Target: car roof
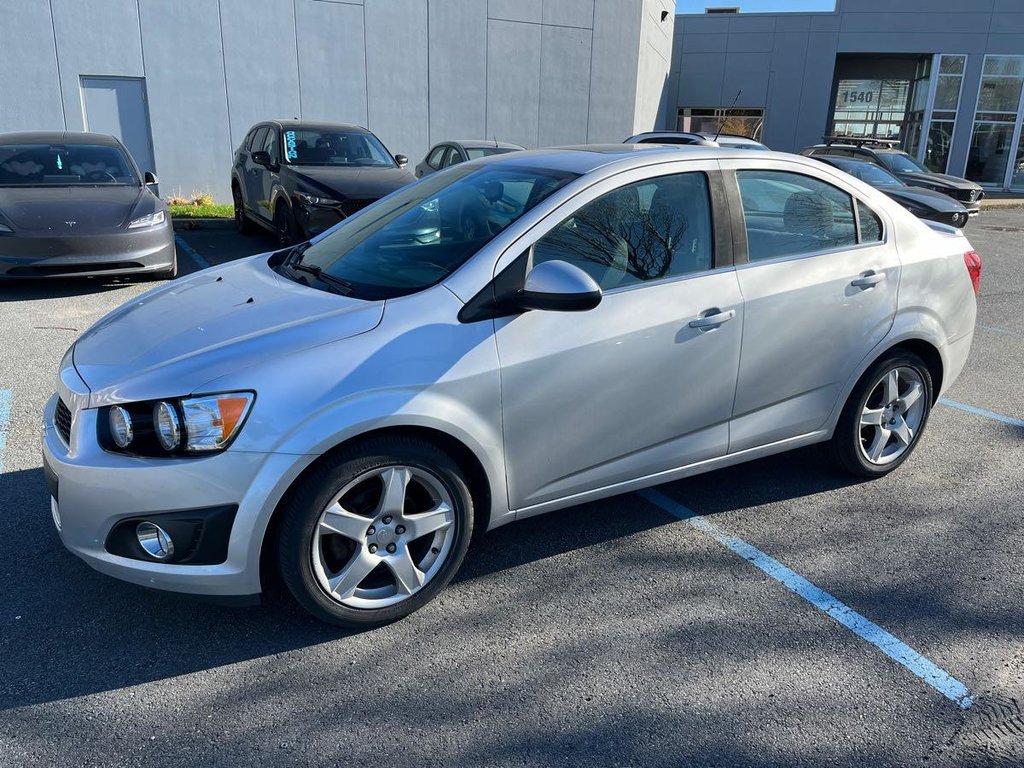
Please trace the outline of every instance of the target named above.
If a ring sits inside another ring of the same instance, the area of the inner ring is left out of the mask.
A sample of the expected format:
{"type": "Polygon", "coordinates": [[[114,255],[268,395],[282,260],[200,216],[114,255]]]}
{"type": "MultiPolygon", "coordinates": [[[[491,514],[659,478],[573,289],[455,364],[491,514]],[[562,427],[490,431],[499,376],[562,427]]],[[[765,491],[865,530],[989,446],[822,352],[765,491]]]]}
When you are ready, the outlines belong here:
{"type": "Polygon", "coordinates": [[[451,140],[438,142],[434,146],[442,144],[449,144],[460,145],[464,148],[468,149],[475,148],[500,148],[520,150],[525,149],[521,145],[505,142],[483,139],[472,139],[464,140],[451,140]]]}
{"type": "Polygon", "coordinates": [[[762,143],[749,137],[736,134],[722,133],[720,134],[702,133],[701,136],[712,140],[726,139],[733,140],[737,143],[752,144],[761,146],[765,146],[762,143]]]}
{"type": "Polygon", "coordinates": [[[73,145],[99,145],[119,147],[121,143],[114,137],[107,134],[85,132],[63,131],[34,131],[32,132],[22,132],[0,133],[0,143],[15,144],[32,144],[37,143],[73,145]]]}
{"type": "Polygon", "coordinates": [[[371,134],[371,131],[364,127],[352,124],[317,121],[308,121],[293,119],[272,119],[256,125],[260,125],[268,123],[273,124],[277,124],[279,127],[293,129],[304,129],[320,131],[345,131],[359,133],[371,134]]]}
{"type": "MultiPolygon", "coordinates": [[[[468,162],[480,165],[498,163],[526,168],[569,172],[583,175],[601,168],[613,166],[626,168],[679,160],[707,160],[736,159],[751,160],[749,150],[723,148],[703,145],[629,144],[594,144],[566,146],[516,152],[492,156],[468,162]]],[[[769,151],[758,153],[758,160],[772,158],[794,161],[795,155],[769,151]]]]}

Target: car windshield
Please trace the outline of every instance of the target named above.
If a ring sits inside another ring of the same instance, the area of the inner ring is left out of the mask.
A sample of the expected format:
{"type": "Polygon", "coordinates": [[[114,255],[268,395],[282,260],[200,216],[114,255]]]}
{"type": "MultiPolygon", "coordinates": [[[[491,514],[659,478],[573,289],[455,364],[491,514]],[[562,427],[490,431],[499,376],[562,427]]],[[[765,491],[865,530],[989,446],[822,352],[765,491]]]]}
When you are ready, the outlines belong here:
{"type": "Polygon", "coordinates": [[[423,181],[400,190],[336,227],[320,240],[303,248],[297,261],[288,259],[280,270],[298,270],[327,278],[322,281],[342,286],[355,297],[370,300],[386,299],[417,292],[446,278],[499,233],[547,197],[576,178],[576,174],[550,170],[514,167],[505,164],[477,167],[467,164],[427,177],[423,181]]]}
{"type": "Polygon", "coordinates": [[[395,167],[396,163],[381,142],[372,134],[356,131],[296,128],[284,130],[285,159],[289,164],[301,166],[395,167]]]}
{"type": "Polygon", "coordinates": [[[872,163],[856,162],[838,162],[836,167],[873,186],[904,186],[903,182],[881,167],[872,163]]]}
{"type": "Polygon", "coordinates": [[[496,147],[466,147],[466,153],[469,160],[474,160],[493,155],[498,155],[516,151],[514,148],[496,147]]]}
{"type": "Polygon", "coordinates": [[[900,152],[893,152],[891,153],[879,153],[879,156],[888,167],[891,170],[896,173],[931,173],[928,170],[919,164],[907,154],[900,152]]]}
{"type": "Polygon", "coordinates": [[[119,147],[105,145],[31,143],[17,144],[0,144],[0,186],[58,186],[139,185],[139,181],[127,156],[119,147]]]}

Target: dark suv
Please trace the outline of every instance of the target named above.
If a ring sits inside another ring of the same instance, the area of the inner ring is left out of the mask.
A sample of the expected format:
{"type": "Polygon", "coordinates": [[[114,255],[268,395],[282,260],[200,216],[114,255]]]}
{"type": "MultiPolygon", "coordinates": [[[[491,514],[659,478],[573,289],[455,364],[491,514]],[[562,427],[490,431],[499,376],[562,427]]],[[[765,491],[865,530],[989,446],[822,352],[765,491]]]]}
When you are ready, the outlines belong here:
{"type": "Polygon", "coordinates": [[[243,234],[252,233],[255,223],[274,231],[280,245],[284,246],[316,235],[414,179],[405,156],[391,154],[377,137],[367,129],[352,125],[281,120],[261,123],[251,128],[235,154],[231,180],[236,225],[243,234]]]}
{"type": "Polygon", "coordinates": [[[846,137],[826,137],[824,143],[803,149],[802,155],[843,157],[870,162],[880,165],[908,185],[939,192],[953,198],[966,207],[970,216],[976,216],[980,210],[980,201],[985,195],[980,185],[962,178],[946,174],[934,173],[923,166],[909,154],[901,150],[897,141],[873,139],[858,139],[846,137]]]}

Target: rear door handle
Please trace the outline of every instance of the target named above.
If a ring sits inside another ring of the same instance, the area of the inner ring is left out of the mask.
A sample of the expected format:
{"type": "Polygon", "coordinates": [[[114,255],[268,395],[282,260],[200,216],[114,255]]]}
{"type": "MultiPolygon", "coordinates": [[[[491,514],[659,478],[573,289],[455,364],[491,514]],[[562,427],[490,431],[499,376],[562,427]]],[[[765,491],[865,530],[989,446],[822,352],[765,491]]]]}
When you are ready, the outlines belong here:
{"type": "Polygon", "coordinates": [[[865,289],[870,288],[883,281],[886,277],[884,273],[877,273],[873,271],[868,271],[861,276],[855,279],[851,282],[851,286],[865,289]]]}
{"type": "Polygon", "coordinates": [[[717,307],[706,311],[701,317],[689,321],[689,327],[700,329],[709,329],[717,327],[726,322],[734,318],[736,314],[736,310],[732,309],[725,311],[721,311],[717,307]]]}

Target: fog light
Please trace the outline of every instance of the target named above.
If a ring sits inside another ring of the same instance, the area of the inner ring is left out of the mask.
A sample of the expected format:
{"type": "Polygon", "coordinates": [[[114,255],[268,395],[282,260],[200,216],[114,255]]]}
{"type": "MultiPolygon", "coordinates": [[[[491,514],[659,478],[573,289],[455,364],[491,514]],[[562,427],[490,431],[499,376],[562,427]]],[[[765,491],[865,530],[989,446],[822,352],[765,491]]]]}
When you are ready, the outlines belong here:
{"type": "Polygon", "coordinates": [[[150,522],[145,521],[138,524],[136,534],[139,544],[148,555],[158,560],[164,560],[173,555],[174,549],[173,541],[167,532],[158,526],[150,522]]]}
{"type": "Polygon", "coordinates": [[[131,418],[127,410],[119,406],[114,406],[109,413],[109,425],[112,438],[116,446],[122,449],[127,448],[132,441],[133,437],[133,430],[131,418]]]}

